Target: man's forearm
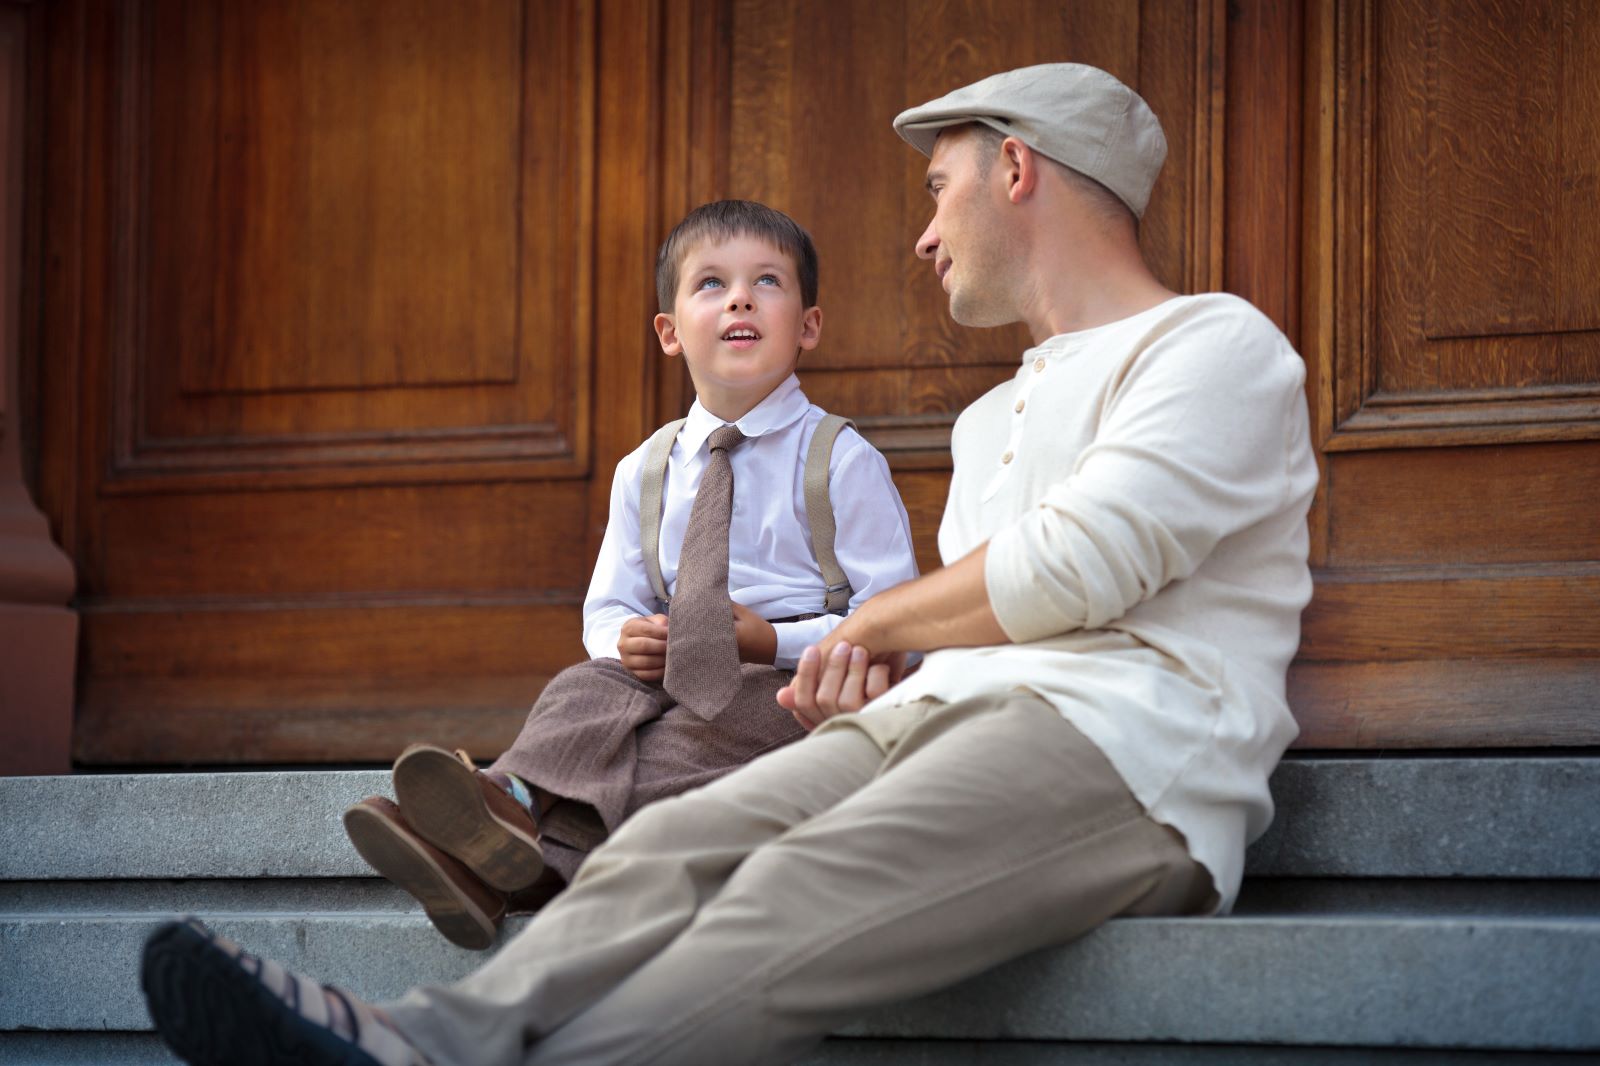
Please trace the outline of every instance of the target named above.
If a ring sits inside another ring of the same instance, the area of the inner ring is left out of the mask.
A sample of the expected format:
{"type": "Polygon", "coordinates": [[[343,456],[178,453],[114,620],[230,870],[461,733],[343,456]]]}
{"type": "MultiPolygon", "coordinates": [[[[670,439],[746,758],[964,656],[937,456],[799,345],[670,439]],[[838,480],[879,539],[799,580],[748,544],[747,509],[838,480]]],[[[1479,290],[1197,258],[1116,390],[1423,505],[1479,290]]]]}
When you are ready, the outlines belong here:
{"type": "Polygon", "coordinates": [[[895,587],[865,602],[822,646],[825,651],[839,638],[866,647],[873,655],[901,651],[924,652],[946,647],[1002,644],[1010,641],[991,608],[984,575],[987,543],[951,565],[895,587]]]}

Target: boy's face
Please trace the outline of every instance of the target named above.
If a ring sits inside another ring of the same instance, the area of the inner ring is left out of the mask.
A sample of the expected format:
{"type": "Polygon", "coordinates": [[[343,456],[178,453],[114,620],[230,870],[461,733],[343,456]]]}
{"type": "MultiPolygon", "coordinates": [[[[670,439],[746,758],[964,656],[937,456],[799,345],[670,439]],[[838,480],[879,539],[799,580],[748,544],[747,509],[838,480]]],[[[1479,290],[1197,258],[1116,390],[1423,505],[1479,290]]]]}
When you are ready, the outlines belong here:
{"type": "Polygon", "coordinates": [[[702,405],[727,422],[742,417],[790,375],[801,351],[815,348],[820,337],[821,311],[816,307],[804,308],[799,279],[788,255],[761,237],[740,236],[718,243],[704,242],[690,249],[681,265],[673,313],[656,315],[655,325],[664,353],[684,356],[702,405]]]}

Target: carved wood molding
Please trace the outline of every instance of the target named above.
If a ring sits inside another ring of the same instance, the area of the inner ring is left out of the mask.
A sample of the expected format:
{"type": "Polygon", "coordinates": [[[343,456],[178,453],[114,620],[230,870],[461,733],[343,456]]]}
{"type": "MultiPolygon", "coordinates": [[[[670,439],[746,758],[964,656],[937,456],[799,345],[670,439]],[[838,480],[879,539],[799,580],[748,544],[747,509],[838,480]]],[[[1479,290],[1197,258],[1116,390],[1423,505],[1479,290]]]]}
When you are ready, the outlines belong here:
{"type": "MultiPolygon", "coordinates": [[[[1314,0],[1308,20],[1305,253],[1306,259],[1305,314],[1318,328],[1306,330],[1303,347],[1322,349],[1316,359],[1319,443],[1325,452],[1591,439],[1600,438],[1600,383],[1392,390],[1381,385],[1379,364],[1386,351],[1380,314],[1380,270],[1397,252],[1382,244],[1379,226],[1380,179],[1396,186],[1409,179],[1426,186],[1426,160],[1379,160],[1380,87],[1392,80],[1380,77],[1379,19],[1386,0],[1314,0]],[[1411,166],[1398,178],[1392,170],[1411,166]]],[[[1451,343],[1512,341],[1527,330],[1509,329],[1489,337],[1460,336],[1421,324],[1417,331],[1418,352],[1426,341],[1434,352],[1451,343]]],[[[1416,65],[1410,57],[1390,57],[1388,72],[1396,64],[1416,65]]],[[[1394,331],[1410,326],[1387,323],[1394,331]]]]}
{"type": "Polygon", "coordinates": [[[527,292],[527,230],[541,227],[560,243],[558,271],[570,314],[553,335],[529,335],[520,307],[513,365],[509,371],[478,373],[457,380],[301,389],[197,388],[181,374],[155,401],[164,404],[249,404],[252,400],[339,393],[347,397],[384,390],[440,395],[468,386],[516,391],[545,400],[554,417],[422,428],[400,417],[392,426],[320,427],[309,430],[175,433],[152,427],[149,336],[151,243],[162,238],[150,226],[152,25],[150,0],[131,0],[115,9],[110,82],[111,210],[109,460],[98,488],[106,495],[250,489],[586,477],[589,463],[589,401],[592,377],[592,316],[588,314],[594,246],[595,13],[586,5],[567,6],[555,24],[531,1],[524,6],[517,182],[528,184],[529,109],[549,106],[531,96],[530,64],[559,64],[561,144],[542,148],[564,170],[559,204],[526,203],[537,198],[518,192],[517,294],[527,292]],[[550,349],[545,375],[531,376],[525,349],[550,349]]]}

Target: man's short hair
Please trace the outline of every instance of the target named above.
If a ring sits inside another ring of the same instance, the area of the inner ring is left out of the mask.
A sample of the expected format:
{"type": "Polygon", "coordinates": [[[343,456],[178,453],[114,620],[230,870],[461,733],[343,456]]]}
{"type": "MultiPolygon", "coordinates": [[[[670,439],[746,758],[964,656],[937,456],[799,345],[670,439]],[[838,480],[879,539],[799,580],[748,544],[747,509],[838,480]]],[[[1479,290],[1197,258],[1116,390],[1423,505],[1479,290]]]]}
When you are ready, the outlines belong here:
{"type": "MultiPolygon", "coordinates": [[[[1089,202],[1091,210],[1105,219],[1130,219],[1137,231],[1139,221],[1121,199],[1102,183],[1036,151],[1035,155],[1040,161],[1053,167],[1078,189],[1089,202]]],[[[998,156],[1006,135],[995,129],[981,123],[971,123],[957,128],[967,132],[978,141],[977,164],[980,176],[986,177],[998,156]]]]}
{"type": "Polygon", "coordinates": [[[659,250],[656,267],[656,287],[661,313],[672,313],[683,260],[692,248],[707,241],[719,243],[736,237],[751,236],[767,240],[789,257],[797,274],[804,307],[816,306],[818,293],[818,259],[812,239],[805,229],[784,213],[753,201],[730,199],[708,203],[696,208],[674,227],[659,250]]]}

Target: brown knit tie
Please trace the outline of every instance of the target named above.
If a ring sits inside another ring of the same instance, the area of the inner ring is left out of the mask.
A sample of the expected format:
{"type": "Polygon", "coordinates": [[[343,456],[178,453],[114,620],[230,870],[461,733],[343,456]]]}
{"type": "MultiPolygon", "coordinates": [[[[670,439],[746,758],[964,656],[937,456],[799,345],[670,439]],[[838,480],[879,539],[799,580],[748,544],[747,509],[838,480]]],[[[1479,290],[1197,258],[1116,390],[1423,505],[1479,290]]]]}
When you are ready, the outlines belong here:
{"type": "Polygon", "coordinates": [[[746,438],[736,425],[723,425],[709,436],[710,455],[691,509],[670,606],[669,634],[664,688],[679,704],[707,719],[728,705],[741,686],[741,671],[728,586],[729,534],[734,480],[728,451],[746,438]]]}

